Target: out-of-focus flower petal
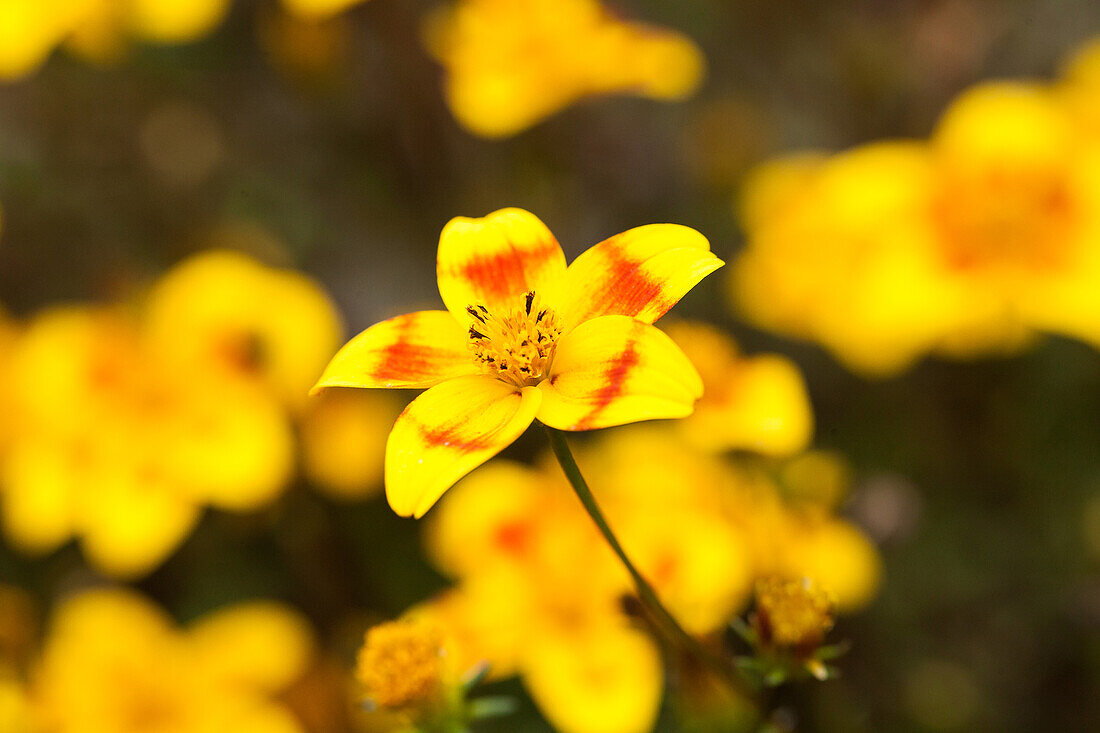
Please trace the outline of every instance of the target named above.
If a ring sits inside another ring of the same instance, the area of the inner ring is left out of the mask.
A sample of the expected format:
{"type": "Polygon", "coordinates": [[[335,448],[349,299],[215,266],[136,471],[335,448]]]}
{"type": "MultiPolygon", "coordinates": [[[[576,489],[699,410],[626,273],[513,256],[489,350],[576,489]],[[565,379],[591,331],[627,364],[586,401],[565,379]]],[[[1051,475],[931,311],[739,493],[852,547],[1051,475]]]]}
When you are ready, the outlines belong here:
{"type": "Polygon", "coordinates": [[[389,319],[367,329],[349,341],[333,358],[313,389],[314,393],[326,387],[422,388],[432,386],[454,377],[476,374],[479,370],[468,349],[465,331],[447,311],[420,311],[389,319]]]}
{"type": "Polygon", "coordinates": [[[630,628],[610,626],[593,630],[592,634],[581,634],[533,640],[532,647],[525,662],[523,680],[532,697],[555,728],[566,733],[646,733],[652,729],[659,710],[663,686],[663,670],[659,653],[649,636],[630,628]]]}
{"type": "Polygon", "coordinates": [[[462,324],[470,320],[465,309],[472,305],[481,305],[492,311],[515,306],[528,291],[536,291],[543,303],[552,309],[556,308],[565,271],[565,256],[559,244],[545,224],[532,214],[521,209],[509,208],[497,211],[481,218],[456,217],[445,226],[440,237],[437,264],[437,274],[440,293],[447,308],[462,324]]]}
{"type": "Polygon", "coordinates": [[[614,315],[593,319],[582,324],[560,340],[549,377],[539,385],[544,397],[538,413],[539,420],[552,427],[568,430],[587,430],[652,419],[683,417],[692,412],[694,403],[703,393],[702,381],[693,365],[669,337],[651,325],[626,316],[614,315]]]}
{"type": "Polygon", "coordinates": [[[245,687],[273,694],[287,687],[303,674],[312,654],[313,640],[309,625],[303,617],[280,604],[269,602],[253,602],[232,606],[205,616],[189,630],[190,641],[207,674],[227,686],[245,687]]]}
{"type": "Polygon", "coordinates": [[[635,228],[612,237],[588,249],[569,265],[567,272],[567,300],[561,311],[567,320],[565,331],[587,320],[606,315],[627,315],[651,324],[660,318],[703,278],[723,265],[722,261],[710,252],[708,240],[693,228],[672,224],[655,224],[635,228]]]}
{"type": "Polygon", "coordinates": [[[89,500],[82,503],[81,519],[84,524],[82,546],[91,563],[108,576],[124,578],[141,576],[160,564],[186,537],[199,519],[200,507],[188,496],[179,494],[172,485],[154,473],[144,474],[124,466],[103,466],[103,472],[89,488],[89,500]]]}
{"type": "Polygon", "coordinates": [[[461,477],[499,452],[521,435],[532,422],[542,400],[542,393],[535,387],[516,388],[487,376],[467,376],[448,381],[430,389],[412,402],[398,418],[387,443],[385,469],[386,493],[391,506],[398,515],[420,517],[461,477]]]}

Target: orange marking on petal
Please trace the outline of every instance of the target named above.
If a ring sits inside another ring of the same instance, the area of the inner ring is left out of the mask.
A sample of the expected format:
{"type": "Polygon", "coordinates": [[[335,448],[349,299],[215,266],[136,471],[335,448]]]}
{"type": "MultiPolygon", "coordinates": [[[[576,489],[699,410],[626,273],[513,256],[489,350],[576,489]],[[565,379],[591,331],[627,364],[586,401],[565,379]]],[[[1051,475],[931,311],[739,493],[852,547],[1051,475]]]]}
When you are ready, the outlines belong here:
{"type": "Polygon", "coordinates": [[[621,395],[629,372],[640,363],[640,357],[637,351],[635,342],[631,341],[627,343],[623,351],[609,362],[609,369],[604,373],[605,383],[594,395],[592,409],[577,425],[577,430],[586,430],[591,429],[595,418],[617,397],[621,395]]]}
{"type": "Polygon", "coordinates": [[[492,255],[475,257],[460,266],[459,273],[466,280],[476,284],[490,299],[502,299],[512,295],[521,294],[528,289],[526,274],[535,268],[534,265],[549,260],[558,254],[560,247],[555,239],[542,240],[535,248],[519,249],[514,247],[510,250],[492,255]]]}
{"type": "Polygon", "coordinates": [[[495,444],[486,436],[477,436],[471,437],[463,435],[462,425],[452,425],[430,426],[417,422],[415,426],[423,439],[427,444],[434,446],[442,446],[454,449],[459,452],[472,452],[489,448],[495,444]]]}
{"type": "Polygon", "coordinates": [[[409,379],[411,375],[424,376],[433,374],[431,358],[434,350],[430,345],[410,343],[407,339],[414,330],[415,320],[411,315],[403,318],[394,335],[394,342],[384,347],[380,361],[373,370],[373,377],[380,380],[388,380],[409,379]]]}
{"type": "Polygon", "coordinates": [[[533,540],[532,528],[528,522],[517,520],[502,524],[495,532],[495,541],[498,547],[505,551],[515,555],[524,554],[530,547],[533,540]]]}

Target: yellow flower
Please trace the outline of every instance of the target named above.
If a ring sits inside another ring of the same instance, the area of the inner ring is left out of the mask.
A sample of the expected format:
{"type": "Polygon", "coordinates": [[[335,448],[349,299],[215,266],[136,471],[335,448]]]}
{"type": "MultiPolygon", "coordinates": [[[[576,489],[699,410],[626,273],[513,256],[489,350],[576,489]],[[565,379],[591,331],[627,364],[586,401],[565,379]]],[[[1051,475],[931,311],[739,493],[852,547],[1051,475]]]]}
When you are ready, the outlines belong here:
{"type": "Polygon", "coordinates": [[[35,318],[17,344],[11,359],[13,392],[22,426],[0,468],[0,506],[5,533],[23,550],[45,552],[75,535],[81,538],[86,555],[99,570],[115,576],[140,576],[155,567],[185,538],[206,503],[236,511],[252,509],[271,499],[286,483],[293,459],[292,436],[284,414],[268,397],[235,380],[199,378],[150,350],[133,322],[117,313],[85,307],[46,311],[35,318]]]}
{"type": "Polygon", "coordinates": [[[504,209],[480,219],[455,218],[445,226],[440,239],[437,270],[440,293],[448,311],[421,311],[381,322],[352,339],[332,360],[313,390],[336,386],[428,388],[399,416],[386,446],[385,482],[390,505],[399,515],[420,517],[458,479],[514,441],[535,419],[562,430],[588,430],[643,420],[687,416],[703,389],[698,373],[670,338],[651,325],[705,276],[722,265],[702,235],[687,227],[665,224],[640,227],[608,239],[580,255],[567,269],[561,247],[545,225],[526,210],[504,209]]]}
{"type": "Polygon", "coordinates": [[[394,420],[400,411],[400,405],[391,395],[344,389],[332,389],[325,392],[308,406],[300,424],[300,435],[303,471],[315,486],[332,498],[343,500],[368,498],[381,492],[386,439],[394,420]]]}
{"type": "Polygon", "coordinates": [[[786,580],[775,576],[758,581],[756,589],[757,608],[755,617],[763,642],[781,647],[817,647],[834,624],[835,605],[830,596],[808,579],[786,580]]]}
{"type": "Polygon", "coordinates": [[[428,49],[446,67],[446,99],[459,122],[473,133],[486,137],[505,137],[518,133],[581,98],[594,94],[632,93],[659,99],[679,99],[695,90],[703,73],[703,59],[695,44],[680,34],[617,19],[596,0],[461,0],[451,9],[442,9],[429,17],[426,27],[428,49]]]}
{"type": "Polygon", "coordinates": [[[966,301],[964,288],[943,278],[936,247],[936,236],[928,215],[933,168],[926,146],[907,142],[885,142],[861,147],[823,161],[816,156],[797,156],[787,161],[774,161],[749,178],[742,196],[749,242],[731,274],[734,298],[739,308],[755,325],[822,343],[851,368],[874,374],[893,374],[936,346],[945,333],[955,325],[966,301]]]}
{"type": "Polygon", "coordinates": [[[356,675],[370,702],[382,708],[398,709],[413,706],[429,706],[442,691],[444,668],[443,635],[431,625],[415,620],[401,620],[372,627],[367,633],[364,645],[359,652],[356,675]]]}
{"type": "Polygon", "coordinates": [[[312,655],[312,638],[306,622],[297,614],[274,603],[247,603],[211,613],[182,631],[154,605],[128,590],[97,590],[84,593],[64,602],[56,613],[30,691],[36,728],[61,733],[95,730],[104,733],[145,733],[149,731],[207,731],[246,730],[258,733],[301,733],[303,727],[275,697],[302,674],[312,655]]]}
{"type": "Polygon", "coordinates": [[[811,438],[813,427],[812,410],[804,381],[796,365],[786,358],[776,355],[741,356],[731,338],[714,327],[694,322],[675,322],[664,329],[682,349],[699,371],[704,385],[704,393],[691,416],[678,424],[690,441],[709,450],[747,449],[766,455],[788,455],[804,449],[811,438]]]}
{"type": "Polygon", "coordinates": [[[1033,329],[1059,332],[1096,341],[1100,336],[1100,299],[1095,284],[1100,276],[1100,208],[1100,159],[1085,150],[1065,108],[1049,88],[1036,84],[1002,82],[981,85],[965,92],[946,110],[931,141],[938,167],[932,203],[932,220],[939,235],[939,253],[945,278],[958,281],[970,290],[960,336],[948,336],[946,349],[964,355],[1017,345],[1033,329]]]}
{"type": "Polygon", "coordinates": [[[733,292],[740,308],[756,325],[820,342],[853,369],[874,374],[894,374],[928,352],[964,358],[991,352],[1011,352],[1027,344],[1038,332],[1057,332],[1100,344],[1100,245],[1100,152],[1089,106],[1096,97],[1090,52],[1085,50],[1059,87],[1023,82],[986,83],[966,91],[948,107],[927,143],[882,142],[824,159],[816,154],[769,163],[748,179],[741,209],[750,242],[733,271],[733,292]]]}
{"type": "Polygon", "coordinates": [[[153,345],[167,358],[195,369],[198,373],[215,372],[257,381],[294,408],[303,407],[307,390],[339,342],[342,326],[334,305],[317,282],[299,273],[267,267],[245,254],[214,249],[194,256],[176,266],[159,280],[149,296],[147,323],[153,345]]]}

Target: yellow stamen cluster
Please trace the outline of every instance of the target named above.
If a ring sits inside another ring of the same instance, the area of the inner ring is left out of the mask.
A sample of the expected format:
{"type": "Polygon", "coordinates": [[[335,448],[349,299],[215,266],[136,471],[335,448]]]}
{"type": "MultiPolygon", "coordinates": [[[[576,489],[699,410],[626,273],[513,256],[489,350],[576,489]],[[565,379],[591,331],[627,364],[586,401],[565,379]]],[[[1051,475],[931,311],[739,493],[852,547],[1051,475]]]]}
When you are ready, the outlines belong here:
{"type": "Polygon", "coordinates": [[[816,647],[834,624],[835,604],[830,595],[815,585],[810,579],[788,580],[776,577],[759,580],[756,586],[757,622],[765,641],[780,647],[816,647]]]}
{"type": "Polygon", "coordinates": [[[473,320],[468,331],[470,347],[476,359],[488,374],[520,387],[533,385],[548,372],[553,356],[556,341],[562,332],[556,313],[542,306],[538,296],[533,290],[525,294],[521,304],[502,313],[492,313],[482,305],[468,306],[467,312],[473,320]]]}
{"type": "Polygon", "coordinates": [[[434,627],[410,621],[395,621],[373,627],[367,633],[365,643],[358,655],[357,678],[364,687],[369,700],[379,708],[396,709],[430,702],[439,690],[443,673],[443,655],[442,638],[434,627]]]}

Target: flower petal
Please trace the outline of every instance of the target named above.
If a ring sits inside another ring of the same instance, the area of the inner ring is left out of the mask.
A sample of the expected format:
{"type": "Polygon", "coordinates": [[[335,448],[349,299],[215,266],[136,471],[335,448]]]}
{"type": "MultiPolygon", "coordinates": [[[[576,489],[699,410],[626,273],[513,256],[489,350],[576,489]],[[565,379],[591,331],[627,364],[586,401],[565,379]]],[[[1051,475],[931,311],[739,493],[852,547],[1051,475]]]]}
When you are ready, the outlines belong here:
{"type": "Polygon", "coordinates": [[[278,603],[267,601],[253,601],[222,608],[203,617],[186,632],[192,652],[200,661],[206,677],[228,688],[250,689],[274,694],[290,686],[305,672],[313,653],[313,637],[308,622],[296,612],[278,603]]]}
{"type": "Polygon", "coordinates": [[[462,326],[447,311],[420,311],[389,319],[367,329],[348,342],[332,359],[311,393],[316,393],[326,387],[425,388],[454,377],[477,373],[478,368],[467,347],[466,334],[462,326]]]}
{"type": "Polygon", "coordinates": [[[469,376],[447,381],[430,389],[412,402],[400,415],[389,437],[386,448],[385,475],[387,497],[392,508],[399,515],[421,517],[450,486],[473,469],[495,455],[521,435],[532,422],[541,401],[541,393],[536,387],[517,388],[487,376],[469,376]]]}
{"type": "Polygon", "coordinates": [[[539,386],[544,396],[537,417],[543,423],[563,430],[587,430],[651,419],[683,417],[691,413],[695,402],[702,394],[703,388],[699,374],[678,346],[665,334],[653,326],[626,316],[612,315],[586,321],[560,340],[549,376],[539,386]]]}
{"type": "Polygon", "coordinates": [[[565,331],[587,320],[606,315],[627,315],[651,324],[660,318],[703,278],[723,265],[723,261],[711,253],[707,239],[693,228],[670,224],[655,224],[635,228],[612,237],[586,250],[568,268],[566,276],[566,301],[561,309],[567,320],[565,331]]]}
{"type": "Polygon", "coordinates": [[[560,246],[548,228],[535,215],[520,209],[510,208],[497,211],[478,219],[459,217],[451,220],[442,231],[438,250],[437,273],[440,293],[447,308],[462,323],[467,322],[466,308],[471,305],[483,305],[491,310],[518,304],[524,293],[534,289],[551,308],[556,304],[565,273],[565,258],[560,246]]]}

